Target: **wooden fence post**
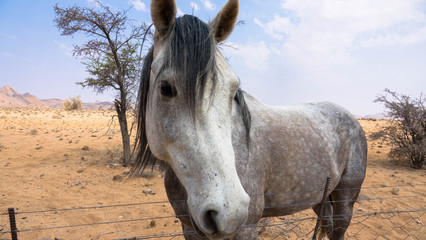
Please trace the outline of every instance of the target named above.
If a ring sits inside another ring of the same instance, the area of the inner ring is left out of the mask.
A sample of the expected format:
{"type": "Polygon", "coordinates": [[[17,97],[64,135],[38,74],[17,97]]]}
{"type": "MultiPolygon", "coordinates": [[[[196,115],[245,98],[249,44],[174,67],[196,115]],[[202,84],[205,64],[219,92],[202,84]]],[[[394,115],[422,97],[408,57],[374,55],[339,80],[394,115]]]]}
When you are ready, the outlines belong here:
{"type": "Polygon", "coordinates": [[[11,234],[12,240],[18,240],[17,233],[18,231],[16,226],[15,213],[14,208],[8,208],[9,219],[10,223],[11,234]]]}

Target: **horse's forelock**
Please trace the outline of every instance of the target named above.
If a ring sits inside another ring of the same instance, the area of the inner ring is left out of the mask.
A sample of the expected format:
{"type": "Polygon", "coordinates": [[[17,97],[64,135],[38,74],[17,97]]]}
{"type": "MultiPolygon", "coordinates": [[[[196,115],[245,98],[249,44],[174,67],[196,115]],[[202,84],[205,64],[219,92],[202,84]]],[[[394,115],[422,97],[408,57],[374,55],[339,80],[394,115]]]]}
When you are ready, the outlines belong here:
{"type": "Polygon", "coordinates": [[[207,24],[203,22],[195,16],[185,15],[176,19],[166,47],[164,66],[161,70],[169,69],[174,73],[176,86],[180,91],[182,95],[186,97],[187,105],[193,116],[197,105],[202,103],[206,85],[209,80],[212,87],[212,94],[215,88],[217,81],[216,56],[215,58],[216,45],[215,41],[207,24]]]}

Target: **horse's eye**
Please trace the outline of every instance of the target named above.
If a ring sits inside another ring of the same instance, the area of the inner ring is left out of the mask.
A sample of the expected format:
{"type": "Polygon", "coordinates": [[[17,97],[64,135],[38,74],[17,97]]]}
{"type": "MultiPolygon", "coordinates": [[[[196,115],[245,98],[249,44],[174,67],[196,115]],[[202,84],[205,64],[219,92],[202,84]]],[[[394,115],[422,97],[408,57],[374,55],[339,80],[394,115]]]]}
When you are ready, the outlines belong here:
{"type": "Polygon", "coordinates": [[[160,84],[160,88],[161,94],[162,96],[170,98],[176,96],[176,89],[171,85],[167,82],[166,81],[162,81],[160,84]]]}

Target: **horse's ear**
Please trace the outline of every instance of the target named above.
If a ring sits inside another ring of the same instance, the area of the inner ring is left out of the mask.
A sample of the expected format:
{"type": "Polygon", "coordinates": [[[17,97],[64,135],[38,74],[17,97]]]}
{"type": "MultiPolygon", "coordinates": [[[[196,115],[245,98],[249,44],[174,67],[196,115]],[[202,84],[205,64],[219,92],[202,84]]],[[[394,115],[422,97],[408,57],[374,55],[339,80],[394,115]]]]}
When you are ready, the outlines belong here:
{"type": "Polygon", "coordinates": [[[215,18],[210,24],[211,28],[212,26],[213,33],[217,43],[224,41],[231,33],[233,29],[236,24],[239,10],[239,0],[228,0],[228,1],[215,18]]]}
{"type": "Polygon", "coordinates": [[[176,1],[174,0],[151,0],[151,16],[154,25],[156,29],[156,37],[162,38],[166,37],[170,34],[170,30],[174,24],[177,10],[176,1]]]}

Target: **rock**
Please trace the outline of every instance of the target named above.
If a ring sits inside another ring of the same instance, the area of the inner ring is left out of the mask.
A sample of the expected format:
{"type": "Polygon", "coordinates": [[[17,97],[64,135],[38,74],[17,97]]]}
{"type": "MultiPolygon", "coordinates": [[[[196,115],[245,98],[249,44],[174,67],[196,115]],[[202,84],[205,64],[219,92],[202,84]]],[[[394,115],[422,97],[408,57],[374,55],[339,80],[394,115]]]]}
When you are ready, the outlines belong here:
{"type": "Polygon", "coordinates": [[[39,150],[43,147],[42,146],[38,146],[34,149],[39,150]]]}
{"type": "Polygon", "coordinates": [[[155,195],[155,194],[154,190],[150,189],[144,189],[143,192],[144,194],[149,195],[155,195]]]}
{"type": "Polygon", "coordinates": [[[113,176],[112,180],[115,181],[123,181],[123,177],[120,175],[116,175],[114,176],[113,176]]]}
{"type": "Polygon", "coordinates": [[[148,227],[151,228],[155,227],[156,225],[156,221],[155,220],[151,220],[151,222],[150,222],[148,227]]]}
{"type": "Polygon", "coordinates": [[[393,188],[391,191],[392,194],[395,195],[399,195],[400,188],[399,190],[399,188],[393,188]]]}
{"type": "Polygon", "coordinates": [[[86,144],[85,146],[83,146],[82,150],[89,150],[89,148],[86,144]]]}
{"type": "Polygon", "coordinates": [[[86,168],[81,168],[77,170],[77,173],[82,173],[85,169],[86,168]]]}

